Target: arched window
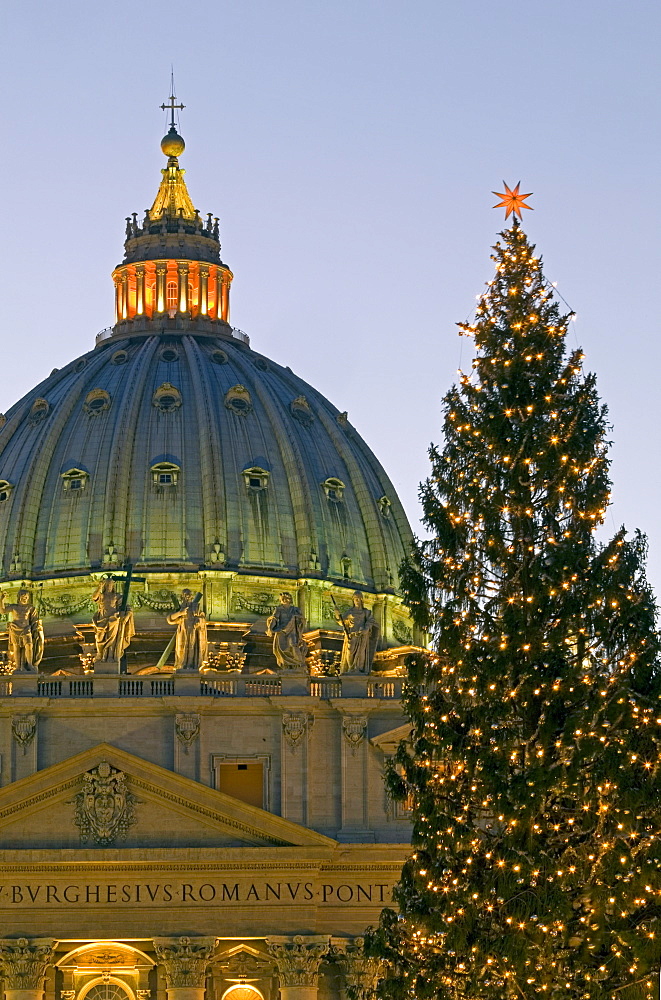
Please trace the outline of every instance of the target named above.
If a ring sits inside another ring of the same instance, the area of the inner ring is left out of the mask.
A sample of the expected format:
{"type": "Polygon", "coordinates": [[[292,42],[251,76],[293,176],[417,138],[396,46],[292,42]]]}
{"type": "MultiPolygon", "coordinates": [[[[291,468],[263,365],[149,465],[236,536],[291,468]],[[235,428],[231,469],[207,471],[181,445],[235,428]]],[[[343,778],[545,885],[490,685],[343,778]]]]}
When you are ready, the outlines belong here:
{"type": "Polygon", "coordinates": [[[122,982],[112,981],[96,983],[85,993],[81,1000],[131,1000],[130,994],[122,982]]]}
{"type": "Polygon", "coordinates": [[[222,1000],[264,1000],[263,994],[255,987],[248,983],[238,983],[230,987],[223,995],[222,1000]]]}
{"type": "Polygon", "coordinates": [[[166,287],[166,301],[167,309],[176,311],[178,307],[178,289],[176,281],[168,281],[166,287]]]}

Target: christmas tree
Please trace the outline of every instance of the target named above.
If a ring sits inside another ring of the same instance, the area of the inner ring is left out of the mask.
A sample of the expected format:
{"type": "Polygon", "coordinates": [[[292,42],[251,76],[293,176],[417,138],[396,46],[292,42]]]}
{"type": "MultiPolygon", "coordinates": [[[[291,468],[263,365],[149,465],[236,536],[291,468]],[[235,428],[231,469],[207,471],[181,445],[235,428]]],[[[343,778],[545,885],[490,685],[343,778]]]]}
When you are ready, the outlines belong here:
{"type": "Polygon", "coordinates": [[[418,624],[431,632],[431,651],[411,665],[404,703],[412,725],[411,740],[401,746],[388,776],[392,795],[412,802],[413,850],[394,895],[400,911],[386,910],[367,947],[386,961],[389,972],[378,988],[381,998],[617,998],[623,1000],[657,997],[661,952],[661,791],[659,780],[661,681],[654,598],[644,576],[645,539],[621,530],[606,544],[595,537],[609,504],[608,417],[598,398],[594,375],[583,373],[581,351],[566,352],[568,316],[562,315],[514,209],[514,220],[494,249],[495,276],[480,299],[473,322],[459,326],[477,345],[473,370],[445,395],[444,449],[431,448],[432,473],[420,492],[430,541],[421,542],[405,573],[405,591],[418,624]]]}

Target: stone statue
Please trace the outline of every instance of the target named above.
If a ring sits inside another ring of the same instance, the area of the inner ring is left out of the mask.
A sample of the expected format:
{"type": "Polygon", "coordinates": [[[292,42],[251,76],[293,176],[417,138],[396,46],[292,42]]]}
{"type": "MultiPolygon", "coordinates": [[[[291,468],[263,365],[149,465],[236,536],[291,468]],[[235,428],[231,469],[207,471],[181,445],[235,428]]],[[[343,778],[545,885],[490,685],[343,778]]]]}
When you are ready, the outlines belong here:
{"type": "Polygon", "coordinates": [[[370,610],[364,607],[363,596],[362,592],[357,591],[352,594],[353,608],[344,617],[336,610],[336,617],[344,629],[344,640],[340,664],[340,673],[370,673],[375,653],[380,630],[378,625],[370,610]]]}
{"type": "Polygon", "coordinates": [[[6,604],[6,593],[0,591],[0,611],[8,613],[11,617],[8,623],[9,645],[9,651],[13,664],[14,671],[35,671],[42,659],[44,650],[44,635],[42,623],[38,616],[38,612],[32,604],[30,591],[24,589],[20,589],[17,596],[17,604],[6,604]]]}
{"type": "Polygon", "coordinates": [[[188,589],[184,589],[181,593],[180,608],[167,616],[167,623],[177,626],[175,642],[175,670],[198,670],[206,663],[208,646],[207,639],[207,625],[205,613],[200,609],[199,604],[202,594],[195,595],[188,589]]]}
{"type": "Polygon", "coordinates": [[[98,608],[92,618],[95,634],[96,652],[95,663],[113,661],[119,664],[135,632],[133,613],[129,606],[122,612],[121,605],[121,597],[115,592],[115,583],[110,577],[100,582],[92,597],[98,608]]]}
{"type": "Polygon", "coordinates": [[[280,605],[275,608],[273,614],[266,619],[267,635],[273,636],[273,652],[278,666],[282,669],[290,669],[303,670],[306,666],[306,657],[308,653],[308,647],[303,637],[304,619],[300,609],[294,605],[291,594],[283,591],[280,595],[280,605]]]}

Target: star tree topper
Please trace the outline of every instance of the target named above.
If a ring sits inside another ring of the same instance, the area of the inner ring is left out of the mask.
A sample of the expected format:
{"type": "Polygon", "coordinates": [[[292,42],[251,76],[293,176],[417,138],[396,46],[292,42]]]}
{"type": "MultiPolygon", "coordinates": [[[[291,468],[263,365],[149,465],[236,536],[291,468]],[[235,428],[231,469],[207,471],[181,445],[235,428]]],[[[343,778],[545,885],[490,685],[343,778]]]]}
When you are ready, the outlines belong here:
{"type": "Polygon", "coordinates": [[[519,194],[520,182],[511,190],[507,184],[503,182],[505,192],[491,192],[502,200],[494,206],[494,208],[503,207],[506,209],[506,221],[512,213],[516,217],[521,218],[521,209],[535,210],[524,201],[531,196],[532,192],[525,194],[519,194]]]}

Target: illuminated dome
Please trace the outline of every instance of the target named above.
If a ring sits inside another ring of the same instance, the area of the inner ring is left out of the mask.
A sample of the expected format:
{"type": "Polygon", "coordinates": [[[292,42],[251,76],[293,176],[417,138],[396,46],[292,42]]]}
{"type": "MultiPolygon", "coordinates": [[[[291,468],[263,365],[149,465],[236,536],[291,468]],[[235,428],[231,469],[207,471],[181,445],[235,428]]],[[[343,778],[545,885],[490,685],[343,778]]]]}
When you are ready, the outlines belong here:
{"type": "Polygon", "coordinates": [[[202,218],[191,202],[174,150],[184,146],[173,127],[163,151],[169,156],[155,201],[140,223],[135,215],[128,217],[124,257],[113,273],[116,297],[116,324],[98,336],[95,348],[57,370],[9,410],[0,431],[0,573],[5,584],[30,586],[45,622],[80,621],[90,618],[92,579],[130,564],[143,583],[138,612],[153,614],[171,606],[180,587],[203,591],[209,618],[251,622],[262,616],[281,588],[294,590],[311,627],[338,629],[330,601],[333,586],[348,599],[353,588],[363,590],[381,614],[381,634],[387,646],[411,637],[410,620],[398,597],[398,567],[410,547],[411,534],[404,512],[386,472],[342,412],[288,368],[252,350],[246,336],[229,324],[229,293],[233,274],[221,258],[217,216],[202,218]]]}

